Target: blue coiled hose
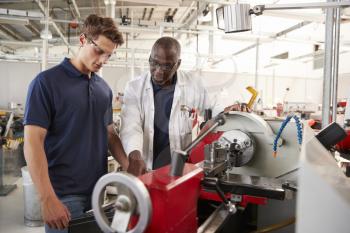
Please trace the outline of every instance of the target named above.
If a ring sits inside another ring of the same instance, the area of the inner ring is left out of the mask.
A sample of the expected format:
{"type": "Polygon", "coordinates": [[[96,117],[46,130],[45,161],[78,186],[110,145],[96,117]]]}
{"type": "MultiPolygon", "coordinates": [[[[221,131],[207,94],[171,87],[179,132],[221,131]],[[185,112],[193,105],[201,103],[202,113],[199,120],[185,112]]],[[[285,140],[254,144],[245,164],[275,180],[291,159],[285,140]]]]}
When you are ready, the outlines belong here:
{"type": "Polygon", "coordinates": [[[297,137],[299,145],[301,145],[302,141],[302,125],[298,116],[294,115],[288,115],[284,121],[283,121],[281,126],[279,130],[273,143],[273,154],[275,158],[277,154],[277,147],[278,141],[284,129],[291,119],[294,118],[295,122],[296,122],[297,132],[297,137]]]}

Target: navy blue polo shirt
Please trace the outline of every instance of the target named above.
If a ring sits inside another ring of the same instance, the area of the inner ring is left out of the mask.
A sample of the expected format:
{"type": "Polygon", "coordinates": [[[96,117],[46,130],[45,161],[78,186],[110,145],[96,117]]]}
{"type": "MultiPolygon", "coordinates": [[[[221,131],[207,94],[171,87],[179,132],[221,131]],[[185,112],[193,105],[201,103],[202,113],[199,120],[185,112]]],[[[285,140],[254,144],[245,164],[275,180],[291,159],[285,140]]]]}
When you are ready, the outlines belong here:
{"type": "Polygon", "coordinates": [[[48,162],[50,180],[57,195],[59,196],[80,194],[81,195],[90,195],[97,180],[107,172],[108,133],[107,132],[107,126],[112,123],[112,92],[107,83],[93,72],[90,79],[87,75],[80,72],[73,66],[68,58],[65,58],[63,62],[58,65],[39,74],[30,84],[27,97],[24,122],[25,125],[35,125],[47,129],[47,134],[45,139],[44,146],[48,162]]]}
{"type": "Polygon", "coordinates": [[[171,155],[169,137],[169,122],[173,100],[177,77],[175,73],[171,85],[164,87],[158,85],[152,81],[154,97],[155,114],[154,115],[154,129],[153,152],[153,170],[170,164],[171,160],[171,155]]]}

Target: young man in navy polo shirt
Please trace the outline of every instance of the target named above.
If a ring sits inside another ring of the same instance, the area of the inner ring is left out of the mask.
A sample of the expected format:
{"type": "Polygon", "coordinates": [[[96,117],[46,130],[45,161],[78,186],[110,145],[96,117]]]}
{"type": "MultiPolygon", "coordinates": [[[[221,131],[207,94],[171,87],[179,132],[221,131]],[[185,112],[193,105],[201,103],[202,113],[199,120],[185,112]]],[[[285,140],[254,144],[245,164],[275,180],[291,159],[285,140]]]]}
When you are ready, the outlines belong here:
{"type": "Polygon", "coordinates": [[[111,18],[105,18],[94,15],[90,15],[84,23],[82,33],[79,38],[80,48],[77,56],[71,59],[65,58],[62,63],[39,74],[30,84],[27,98],[25,116],[25,139],[24,152],[31,176],[38,191],[41,202],[42,214],[45,225],[46,232],[66,232],[70,219],[81,216],[90,206],[90,197],[96,181],[107,172],[107,154],[109,149],[125,171],[128,166],[128,161],[120,140],[113,128],[112,121],[112,91],[104,80],[95,73],[106,63],[117,47],[123,43],[122,35],[118,30],[111,18]]]}

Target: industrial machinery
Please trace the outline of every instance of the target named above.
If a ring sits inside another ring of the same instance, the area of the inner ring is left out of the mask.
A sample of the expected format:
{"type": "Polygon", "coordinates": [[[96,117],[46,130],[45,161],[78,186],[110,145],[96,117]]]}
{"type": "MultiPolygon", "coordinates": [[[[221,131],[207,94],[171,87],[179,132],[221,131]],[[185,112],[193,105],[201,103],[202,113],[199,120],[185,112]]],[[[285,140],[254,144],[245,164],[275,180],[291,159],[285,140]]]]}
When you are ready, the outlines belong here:
{"type": "MultiPolygon", "coordinates": [[[[97,183],[93,192],[92,201],[93,210],[96,221],[103,232],[225,232],[225,228],[233,232],[248,232],[259,229],[280,221],[294,219],[295,211],[296,174],[298,169],[299,155],[299,147],[297,139],[297,130],[293,123],[287,126],[282,136],[277,142],[279,149],[277,157],[273,156],[272,146],[281,121],[264,119],[252,113],[240,112],[231,112],[227,114],[221,114],[208,123],[203,132],[184,151],[176,151],[172,156],[172,164],[145,174],[137,178],[125,173],[113,173],[103,176],[97,183]],[[230,226],[236,216],[241,220],[242,215],[250,204],[261,205],[260,209],[255,208],[255,213],[258,217],[248,231],[245,226],[230,226]],[[113,202],[106,205],[104,201],[104,188],[111,185],[117,187],[119,195],[113,202]],[[218,206],[203,218],[203,211],[208,210],[213,200],[218,206]],[[202,201],[207,207],[198,207],[198,202],[202,201]],[[271,203],[273,207],[266,208],[271,203]],[[107,215],[105,209],[109,209],[107,215]]],[[[292,225],[279,232],[294,232],[292,225]]]]}
{"type": "Polygon", "coordinates": [[[301,233],[305,232],[312,233],[326,233],[331,232],[344,233],[349,232],[348,217],[350,213],[350,178],[346,176],[338,166],[333,154],[327,148],[319,137],[315,136],[315,132],[307,125],[305,125],[304,132],[305,139],[301,150],[300,169],[298,184],[299,189],[298,196],[297,212],[298,220],[296,226],[297,233],[301,233]]]}
{"type": "MultiPolygon", "coordinates": [[[[20,167],[22,167],[24,162],[24,158],[17,158],[18,156],[11,156],[13,157],[6,156],[11,149],[17,149],[19,145],[23,142],[23,129],[24,129],[22,117],[16,116],[14,111],[8,111],[0,110],[0,196],[5,196],[17,187],[15,184],[5,184],[4,178],[5,174],[13,173],[20,174],[20,167]],[[4,151],[4,147],[9,150],[4,151]],[[16,170],[18,164],[22,166],[18,166],[17,172],[16,170]]],[[[21,155],[24,153],[18,153],[21,155]]]]}

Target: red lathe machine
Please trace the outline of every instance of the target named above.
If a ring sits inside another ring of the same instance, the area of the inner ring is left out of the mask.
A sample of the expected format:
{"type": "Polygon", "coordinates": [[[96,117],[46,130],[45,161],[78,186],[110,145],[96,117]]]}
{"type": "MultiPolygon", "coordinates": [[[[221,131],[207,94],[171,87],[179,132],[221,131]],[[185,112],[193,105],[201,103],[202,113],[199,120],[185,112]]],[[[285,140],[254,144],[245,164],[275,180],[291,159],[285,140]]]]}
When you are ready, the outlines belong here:
{"type": "Polygon", "coordinates": [[[273,158],[271,145],[274,138],[274,132],[279,127],[280,121],[266,121],[254,114],[241,112],[232,112],[226,115],[222,114],[213,119],[209,127],[183,151],[176,151],[172,156],[172,164],[143,175],[137,178],[129,174],[123,173],[116,173],[108,174],[101,178],[95,187],[92,199],[93,208],[96,221],[103,232],[179,232],[184,233],[207,232],[221,232],[228,219],[246,207],[248,203],[259,204],[266,204],[268,200],[284,200],[296,190],[293,183],[285,181],[294,175],[298,167],[299,152],[294,127],[287,127],[285,136],[286,140],[280,140],[280,156],[273,158]],[[117,186],[120,191],[118,197],[113,203],[114,213],[112,218],[108,218],[104,211],[104,193],[105,187],[110,185],[117,186]],[[212,200],[219,204],[217,208],[203,220],[197,221],[202,210],[197,207],[199,200],[212,200]],[[290,135],[293,135],[294,139],[289,141],[290,135]]]}

